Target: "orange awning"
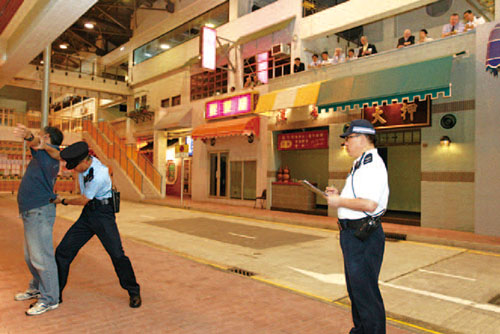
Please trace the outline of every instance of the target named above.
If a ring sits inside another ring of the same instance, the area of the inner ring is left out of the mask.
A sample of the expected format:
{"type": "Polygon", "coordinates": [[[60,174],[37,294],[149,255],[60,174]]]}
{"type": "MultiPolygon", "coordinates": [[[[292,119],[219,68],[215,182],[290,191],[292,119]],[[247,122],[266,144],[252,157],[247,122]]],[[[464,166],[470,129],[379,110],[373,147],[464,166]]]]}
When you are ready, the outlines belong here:
{"type": "Polygon", "coordinates": [[[204,138],[223,137],[227,136],[242,135],[246,135],[248,136],[252,134],[258,137],[259,131],[259,117],[253,116],[255,117],[245,117],[234,119],[203,124],[193,129],[192,134],[192,139],[204,138]]]}

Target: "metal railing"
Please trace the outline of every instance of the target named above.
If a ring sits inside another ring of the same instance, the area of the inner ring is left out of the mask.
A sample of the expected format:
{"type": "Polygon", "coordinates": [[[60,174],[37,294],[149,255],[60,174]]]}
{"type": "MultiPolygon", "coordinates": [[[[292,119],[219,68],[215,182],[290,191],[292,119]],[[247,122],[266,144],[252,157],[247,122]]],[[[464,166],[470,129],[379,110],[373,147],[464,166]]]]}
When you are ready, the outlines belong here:
{"type": "MultiPolygon", "coordinates": [[[[41,114],[25,113],[19,113],[12,110],[13,109],[0,108],[0,126],[8,126],[12,127],[18,124],[22,124],[32,129],[37,129],[41,128],[41,114]]],[[[64,132],[81,132],[83,127],[83,123],[86,118],[75,118],[59,116],[49,115],[48,120],[49,126],[53,126],[58,128],[64,132]]]]}
{"type": "Polygon", "coordinates": [[[127,155],[127,153],[121,147],[105,137],[105,134],[100,130],[90,121],[88,120],[83,122],[83,130],[89,133],[91,137],[103,151],[107,158],[112,159],[118,162],[120,166],[130,178],[136,187],[143,193],[144,189],[144,178],[143,174],[127,155]]]}
{"type": "MultiPolygon", "coordinates": [[[[114,154],[113,158],[121,163],[122,163],[123,158],[117,156],[118,152],[120,154],[124,153],[127,159],[132,160],[152,183],[155,188],[161,193],[162,181],[162,174],[156,169],[152,163],[143,156],[137,153],[132,146],[128,146],[120,140],[120,138],[108,122],[98,122],[98,130],[111,142],[111,147],[101,146],[104,150],[113,150],[113,153],[110,152],[105,154],[114,154]]],[[[125,170],[129,171],[130,167],[121,165],[125,170]]]]}

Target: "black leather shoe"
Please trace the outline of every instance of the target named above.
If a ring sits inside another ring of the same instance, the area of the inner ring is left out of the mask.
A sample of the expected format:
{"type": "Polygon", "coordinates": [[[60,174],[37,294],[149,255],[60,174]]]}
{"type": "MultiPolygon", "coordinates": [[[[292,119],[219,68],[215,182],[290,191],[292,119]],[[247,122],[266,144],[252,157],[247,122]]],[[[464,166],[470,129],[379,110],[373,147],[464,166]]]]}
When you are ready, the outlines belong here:
{"type": "Polygon", "coordinates": [[[136,308],[140,307],[142,303],[141,296],[139,295],[133,295],[135,296],[130,296],[130,301],[129,306],[132,308],[136,308]]]}

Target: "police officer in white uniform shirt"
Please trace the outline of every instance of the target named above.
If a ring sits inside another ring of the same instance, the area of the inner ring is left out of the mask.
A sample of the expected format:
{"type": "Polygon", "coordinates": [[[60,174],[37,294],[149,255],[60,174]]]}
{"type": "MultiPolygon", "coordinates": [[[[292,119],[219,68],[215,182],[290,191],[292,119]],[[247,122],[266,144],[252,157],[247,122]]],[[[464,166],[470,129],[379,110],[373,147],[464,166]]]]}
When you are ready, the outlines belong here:
{"type": "Polygon", "coordinates": [[[351,301],[352,315],[354,325],[349,334],[379,334],[386,333],[386,325],[385,310],[378,283],[385,245],[385,236],[380,222],[380,218],[386,210],[389,195],[388,178],[386,167],[375,146],[375,130],[372,124],[365,120],[353,120],[345,133],[340,136],[345,139],[345,145],[347,152],[355,161],[341,193],[333,187],[327,187],[328,201],[329,206],[338,208],[338,218],[340,233],[340,242],[344,259],[344,265],[347,289],[351,301]]]}
{"type": "Polygon", "coordinates": [[[127,290],[130,298],[129,307],[136,308],[141,306],[140,287],[136,279],[130,260],[124,253],[119,232],[116,223],[115,213],[112,201],[112,184],[108,168],[95,157],[90,156],[87,142],[78,142],[69,146],[60,152],[60,157],[67,162],[66,168],[78,172],[81,195],[73,198],[58,198],[53,202],[65,205],[83,205],[84,207],[80,216],[67,232],[58,246],[55,255],[58,268],[60,297],[67,282],[70,265],[77,253],[94,235],[98,237],[110,257],[122,288],[127,290]]]}

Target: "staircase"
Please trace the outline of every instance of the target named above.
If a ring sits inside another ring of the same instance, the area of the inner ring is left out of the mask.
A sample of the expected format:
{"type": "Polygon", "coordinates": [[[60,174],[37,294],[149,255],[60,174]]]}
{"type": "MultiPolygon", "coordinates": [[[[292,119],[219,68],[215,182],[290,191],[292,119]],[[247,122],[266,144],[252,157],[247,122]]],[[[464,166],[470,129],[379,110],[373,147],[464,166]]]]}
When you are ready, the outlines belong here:
{"type": "Polygon", "coordinates": [[[120,142],[119,138],[112,128],[105,122],[100,122],[97,127],[90,121],[83,121],[83,137],[96,152],[106,165],[111,166],[113,171],[113,180],[120,191],[124,199],[133,200],[149,198],[159,198],[163,197],[162,192],[163,177],[152,164],[140,155],[135,155],[129,150],[128,154],[124,144],[120,142]]]}

